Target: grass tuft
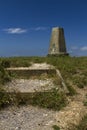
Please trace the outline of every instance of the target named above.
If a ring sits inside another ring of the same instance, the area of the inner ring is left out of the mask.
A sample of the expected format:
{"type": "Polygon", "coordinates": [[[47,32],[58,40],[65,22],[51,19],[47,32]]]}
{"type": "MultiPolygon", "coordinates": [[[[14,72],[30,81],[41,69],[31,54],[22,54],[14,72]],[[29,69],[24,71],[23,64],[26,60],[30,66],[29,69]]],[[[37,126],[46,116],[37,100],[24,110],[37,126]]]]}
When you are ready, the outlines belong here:
{"type": "Polygon", "coordinates": [[[56,130],[60,130],[60,129],[57,125],[53,125],[53,129],[56,130]]]}

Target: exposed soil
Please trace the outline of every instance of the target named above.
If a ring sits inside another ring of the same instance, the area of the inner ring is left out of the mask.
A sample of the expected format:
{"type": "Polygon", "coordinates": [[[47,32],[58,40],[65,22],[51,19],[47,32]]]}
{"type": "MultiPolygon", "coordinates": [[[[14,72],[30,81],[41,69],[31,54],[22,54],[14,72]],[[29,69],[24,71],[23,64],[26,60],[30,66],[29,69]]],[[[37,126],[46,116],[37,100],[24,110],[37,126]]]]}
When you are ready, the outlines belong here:
{"type": "Polygon", "coordinates": [[[87,87],[83,88],[85,89],[80,89],[75,87],[76,90],[78,94],[73,97],[72,98],[69,102],[70,102],[67,107],[66,107],[62,110],[56,113],[56,119],[58,123],[57,122],[58,126],[62,129],[60,130],[74,130],[74,126],[78,125],[83,117],[87,114],[87,109],[86,105],[85,107],[83,103],[86,97],[85,96],[87,93],[87,87]]]}

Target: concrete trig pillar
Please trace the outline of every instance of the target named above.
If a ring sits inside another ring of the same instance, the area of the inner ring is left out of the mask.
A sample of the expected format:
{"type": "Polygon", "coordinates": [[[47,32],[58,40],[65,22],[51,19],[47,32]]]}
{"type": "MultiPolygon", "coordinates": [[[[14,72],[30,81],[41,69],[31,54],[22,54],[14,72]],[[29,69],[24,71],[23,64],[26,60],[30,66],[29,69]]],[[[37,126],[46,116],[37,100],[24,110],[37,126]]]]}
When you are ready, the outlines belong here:
{"type": "Polygon", "coordinates": [[[51,55],[57,56],[58,55],[68,55],[67,51],[66,50],[66,45],[65,41],[64,32],[63,28],[60,28],[56,27],[52,29],[52,32],[50,41],[50,45],[49,49],[48,56],[51,55]]]}

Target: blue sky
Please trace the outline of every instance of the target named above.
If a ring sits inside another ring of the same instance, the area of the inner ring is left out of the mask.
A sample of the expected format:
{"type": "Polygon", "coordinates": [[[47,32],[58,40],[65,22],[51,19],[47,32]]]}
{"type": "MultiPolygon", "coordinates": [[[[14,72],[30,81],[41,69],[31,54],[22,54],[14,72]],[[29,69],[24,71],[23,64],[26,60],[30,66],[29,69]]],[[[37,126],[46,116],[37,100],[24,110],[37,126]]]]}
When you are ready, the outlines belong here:
{"type": "Polygon", "coordinates": [[[52,27],[62,27],[64,28],[67,50],[71,55],[80,56],[87,56],[87,0],[0,0],[0,56],[43,56],[47,55],[48,51],[49,44],[51,32],[52,27]]]}

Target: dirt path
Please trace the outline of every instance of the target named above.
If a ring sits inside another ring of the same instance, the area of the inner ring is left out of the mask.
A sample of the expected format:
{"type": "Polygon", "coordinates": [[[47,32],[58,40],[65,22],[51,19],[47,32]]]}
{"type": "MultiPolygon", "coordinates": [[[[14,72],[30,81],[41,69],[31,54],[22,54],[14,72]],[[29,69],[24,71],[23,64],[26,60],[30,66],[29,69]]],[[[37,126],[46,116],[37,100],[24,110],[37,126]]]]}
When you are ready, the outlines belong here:
{"type": "Polygon", "coordinates": [[[55,118],[57,122],[57,124],[61,129],[62,130],[71,130],[73,126],[74,127],[76,125],[78,125],[81,120],[84,116],[85,115],[87,114],[87,107],[84,106],[83,101],[85,100],[85,96],[87,93],[87,88],[81,89],[75,87],[76,90],[78,94],[74,96],[70,102],[67,107],[66,107],[62,110],[58,112],[56,112],[55,118]]]}

